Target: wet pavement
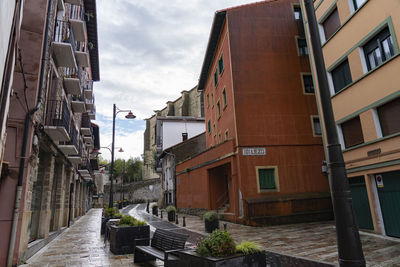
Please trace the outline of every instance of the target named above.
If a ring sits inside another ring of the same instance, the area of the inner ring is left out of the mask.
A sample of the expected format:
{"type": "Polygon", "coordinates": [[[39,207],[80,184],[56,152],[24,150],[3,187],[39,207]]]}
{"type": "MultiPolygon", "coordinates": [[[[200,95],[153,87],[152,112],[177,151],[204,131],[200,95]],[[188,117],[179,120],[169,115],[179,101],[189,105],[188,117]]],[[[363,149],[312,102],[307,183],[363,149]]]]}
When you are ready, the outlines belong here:
{"type": "MultiPolygon", "coordinates": [[[[157,261],[146,264],[133,264],[133,254],[123,255],[115,255],[110,252],[108,242],[104,243],[103,237],[100,235],[101,209],[91,209],[88,213],[80,218],[68,229],[27,261],[27,266],[152,266],[163,266],[163,261],[157,261]]],[[[290,255],[296,258],[337,265],[337,252],[334,222],[325,222],[263,227],[253,227],[229,223],[221,222],[221,226],[226,223],[227,231],[231,233],[236,242],[243,240],[257,241],[265,250],[284,255],[290,255]]],[[[204,222],[197,216],[185,215],[186,221],[186,227],[182,227],[182,214],[179,214],[179,224],[169,223],[164,212],[164,218],[157,217],[147,213],[145,204],[132,205],[122,210],[123,213],[144,219],[149,223],[152,231],[158,228],[168,229],[185,233],[190,235],[187,247],[192,247],[199,238],[206,235],[204,231],[204,222]]],[[[365,257],[367,261],[367,266],[400,266],[400,239],[390,238],[384,238],[370,233],[360,232],[365,257]]],[[[302,266],[311,266],[311,263],[302,264],[302,266]]]]}

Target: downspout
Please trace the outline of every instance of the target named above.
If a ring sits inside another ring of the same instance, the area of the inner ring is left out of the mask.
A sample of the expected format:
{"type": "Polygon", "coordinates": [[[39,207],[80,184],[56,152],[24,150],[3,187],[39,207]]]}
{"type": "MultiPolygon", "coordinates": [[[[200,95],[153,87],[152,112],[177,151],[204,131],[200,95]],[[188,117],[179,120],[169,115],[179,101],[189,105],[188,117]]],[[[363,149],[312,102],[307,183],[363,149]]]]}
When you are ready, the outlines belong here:
{"type": "Polygon", "coordinates": [[[24,173],[27,148],[29,133],[29,124],[31,117],[40,107],[42,103],[43,82],[45,66],[46,66],[46,57],[48,45],[48,33],[50,21],[52,2],[52,0],[49,0],[47,11],[47,16],[46,23],[44,40],[42,54],[42,62],[39,83],[38,101],[35,107],[27,112],[25,119],[25,123],[23,139],[21,154],[18,179],[15,199],[13,220],[9,248],[7,264],[8,267],[12,266],[14,252],[15,250],[15,244],[18,225],[21,198],[22,192],[24,173]]]}

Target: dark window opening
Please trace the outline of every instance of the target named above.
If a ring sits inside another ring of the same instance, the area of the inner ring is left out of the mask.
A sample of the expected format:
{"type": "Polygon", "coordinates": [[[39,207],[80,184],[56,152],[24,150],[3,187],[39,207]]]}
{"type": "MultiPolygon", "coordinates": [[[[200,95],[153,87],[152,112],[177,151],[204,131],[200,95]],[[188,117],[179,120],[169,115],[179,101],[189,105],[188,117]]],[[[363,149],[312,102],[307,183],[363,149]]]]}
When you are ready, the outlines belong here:
{"type": "Polygon", "coordinates": [[[339,92],[339,91],[352,82],[352,79],[349,64],[347,58],[345,61],[338,66],[331,72],[333,81],[334,89],[335,93],[339,92]]]}
{"type": "Polygon", "coordinates": [[[347,148],[360,144],[364,143],[364,140],[359,116],[358,116],[354,118],[341,124],[341,127],[343,135],[345,146],[345,148],[347,148]]]}

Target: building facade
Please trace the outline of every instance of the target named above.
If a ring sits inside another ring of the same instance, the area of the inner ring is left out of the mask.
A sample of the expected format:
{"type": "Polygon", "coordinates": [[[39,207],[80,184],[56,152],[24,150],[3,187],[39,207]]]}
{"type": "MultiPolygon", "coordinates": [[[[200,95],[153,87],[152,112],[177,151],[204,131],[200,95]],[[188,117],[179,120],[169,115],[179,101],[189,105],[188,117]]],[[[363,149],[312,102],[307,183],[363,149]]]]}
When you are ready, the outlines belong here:
{"type": "MultiPolygon", "coordinates": [[[[379,234],[400,237],[400,206],[395,204],[400,202],[400,153],[399,149],[400,131],[400,84],[398,72],[400,65],[398,36],[400,36],[400,1],[388,0],[379,1],[363,0],[314,1],[315,14],[319,25],[322,48],[328,79],[335,120],[341,144],[352,194],[356,218],[359,228],[370,229],[379,234]]],[[[312,53],[310,58],[313,62],[312,53]]]]}
{"type": "Polygon", "coordinates": [[[13,94],[10,98],[9,112],[6,116],[6,138],[1,140],[5,143],[4,161],[7,165],[7,172],[2,172],[0,192],[0,266],[11,266],[31,256],[91,207],[92,195],[97,193],[93,183],[93,170],[98,168],[97,159],[91,152],[100,147],[98,126],[90,121],[94,119],[95,109],[93,91],[93,82],[99,80],[99,73],[96,4],[96,0],[39,0],[37,1],[25,1],[21,13],[22,18],[18,46],[18,57],[16,57],[14,71],[10,81],[13,94]]]}
{"type": "Polygon", "coordinates": [[[154,159],[157,154],[157,140],[156,136],[157,122],[157,117],[183,117],[204,118],[203,99],[202,94],[197,91],[197,86],[188,91],[182,91],[180,97],[174,101],[168,101],[166,107],[161,110],[156,110],[154,115],[146,120],[146,128],[144,134],[144,143],[143,166],[143,180],[150,179],[160,178],[159,173],[156,172],[155,167],[156,163],[154,159]]]}
{"type": "Polygon", "coordinates": [[[319,119],[316,105],[300,8],[298,1],[264,1],[219,11],[215,15],[207,49],[200,76],[198,88],[204,95],[206,131],[206,150],[197,156],[182,162],[176,166],[177,203],[179,208],[218,210],[222,210],[225,218],[232,221],[254,225],[288,223],[326,219],[332,219],[332,212],[328,181],[321,171],[321,163],[324,157],[319,119]]]}

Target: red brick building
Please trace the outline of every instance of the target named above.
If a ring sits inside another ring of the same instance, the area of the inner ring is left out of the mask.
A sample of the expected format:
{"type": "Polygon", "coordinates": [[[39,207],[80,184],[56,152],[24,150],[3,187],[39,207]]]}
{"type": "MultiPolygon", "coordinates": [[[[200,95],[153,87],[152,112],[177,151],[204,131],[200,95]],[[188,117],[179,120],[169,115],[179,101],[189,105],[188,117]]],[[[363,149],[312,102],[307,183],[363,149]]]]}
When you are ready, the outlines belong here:
{"type": "Polygon", "coordinates": [[[308,58],[308,52],[305,40],[300,8],[296,0],[283,0],[279,1],[265,1],[217,11],[215,15],[200,76],[198,89],[204,93],[207,150],[193,158],[176,165],[177,185],[177,203],[179,208],[225,209],[225,217],[232,221],[250,224],[271,224],[318,220],[332,218],[328,179],[321,172],[321,163],[324,159],[324,154],[319,121],[308,58]]]}

